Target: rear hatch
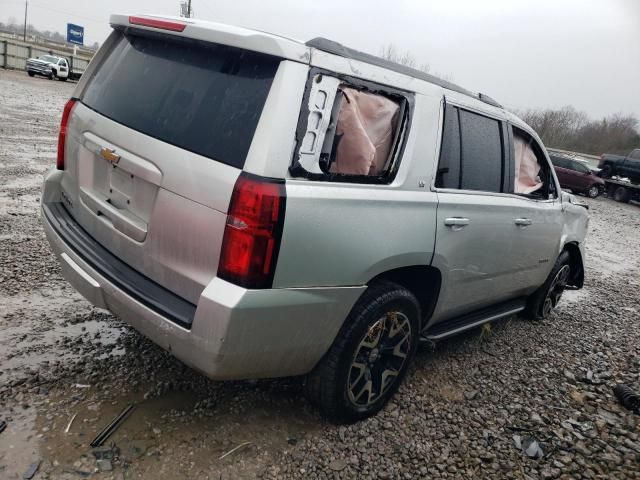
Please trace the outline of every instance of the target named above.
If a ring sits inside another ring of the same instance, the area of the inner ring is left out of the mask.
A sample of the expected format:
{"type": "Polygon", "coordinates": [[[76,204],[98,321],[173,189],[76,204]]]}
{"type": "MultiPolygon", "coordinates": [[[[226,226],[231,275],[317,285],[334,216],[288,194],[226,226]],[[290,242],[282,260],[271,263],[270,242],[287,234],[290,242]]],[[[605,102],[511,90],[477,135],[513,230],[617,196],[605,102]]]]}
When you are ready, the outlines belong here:
{"type": "Polygon", "coordinates": [[[166,288],[195,304],[205,286],[216,273],[229,203],[235,182],[242,169],[280,61],[276,56],[142,29],[116,28],[107,42],[81,91],[69,122],[65,147],[65,172],[62,184],[64,206],[84,230],[100,244],[131,267],[166,288]]]}

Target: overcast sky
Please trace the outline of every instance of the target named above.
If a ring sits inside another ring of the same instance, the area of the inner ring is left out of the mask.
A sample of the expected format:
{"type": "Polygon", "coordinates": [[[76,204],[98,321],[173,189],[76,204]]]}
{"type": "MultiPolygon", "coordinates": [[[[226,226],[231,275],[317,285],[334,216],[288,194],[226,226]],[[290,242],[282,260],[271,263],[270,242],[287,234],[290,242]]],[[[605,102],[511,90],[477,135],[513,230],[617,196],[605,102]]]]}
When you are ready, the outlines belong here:
{"type": "MultiPolygon", "coordinates": [[[[428,63],[433,71],[445,73],[461,86],[487,94],[511,108],[558,107],[569,104],[595,117],[621,112],[634,114],[640,118],[640,0],[385,0],[192,0],[195,17],[250,27],[304,40],[317,36],[324,36],[377,55],[383,44],[393,43],[401,50],[410,50],[419,64],[428,63]]],[[[156,13],[176,15],[179,10],[179,0],[110,0],[106,2],[67,0],[29,0],[29,22],[40,29],[65,31],[67,22],[85,26],[85,43],[102,42],[109,33],[108,18],[110,13],[156,13]]],[[[0,21],[6,22],[11,16],[22,24],[24,13],[24,0],[0,0],[0,21]]]]}

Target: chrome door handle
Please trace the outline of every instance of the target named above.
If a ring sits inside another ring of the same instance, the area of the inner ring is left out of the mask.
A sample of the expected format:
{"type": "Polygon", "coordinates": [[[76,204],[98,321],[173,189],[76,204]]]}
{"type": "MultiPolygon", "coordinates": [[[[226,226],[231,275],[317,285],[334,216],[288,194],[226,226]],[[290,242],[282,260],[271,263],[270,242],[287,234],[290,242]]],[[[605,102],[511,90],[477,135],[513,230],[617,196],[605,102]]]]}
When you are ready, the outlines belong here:
{"type": "Polygon", "coordinates": [[[462,227],[467,226],[470,222],[468,218],[458,217],[448,217],[450,218],[445,218],[444,223],[446,226],[457,227],[462,227]]]}
{"type": "Polygon", "coordinates": [[[532,220],[527,218],[516,218],[515,220],[515,224],[518,226],[528,226],[532,224],[532,220]]]}

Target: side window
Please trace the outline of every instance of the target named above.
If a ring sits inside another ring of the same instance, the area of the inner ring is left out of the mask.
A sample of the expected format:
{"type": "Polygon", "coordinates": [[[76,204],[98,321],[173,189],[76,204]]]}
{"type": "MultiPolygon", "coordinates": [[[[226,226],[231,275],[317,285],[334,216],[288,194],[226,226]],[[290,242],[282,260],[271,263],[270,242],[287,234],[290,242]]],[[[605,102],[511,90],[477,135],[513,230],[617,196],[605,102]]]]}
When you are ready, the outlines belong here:
{"type": "Polygon", "coordinates": [[[447,105],[445,109],[443,126],[442,141],[438,168],[435,186],[439,188],[443,188],[460,189],[460,133],[458,112],[457,108],[447,105]]]}
{"type": "Polygon", "coordinates": [[[629,156],[629,158],[636,159],[640,160],[640,149],[634,149],[629,156]]]}
{"type": "Polygon", "coordinates": [[[303,111],[298,128],[298,147],[297,156],[290,170],[293,176],[301,175],[313,179],[335,181],[355,181],[367,183],[388,183],[397,166],[399,154],[407,124],[407,99],[398,93],[381,87],[375,89],[371,86],[318,73],[310,79],[307,111],[303,111]]]}
{"type": "MultiPolygon", "coordinates": [[[[547,161],[542,148],[532,136],[516,127],[513,127],[515,176],[514,193],[530,196],[534,198],[548,199],[550,194],[555,197],[556,193],[550,166],[547,161]]],[[[562,158],[559,163],[563,168],[574,169],[573,162],[562,158]]]]}
{"type": "Polygon", "coordinates": [[[500,121],[448,105],[446,105],[441,148],[435,187],[442,188],[485,191],[490,192],[502,192],[505,160],[503,148],[502,130],[500,121]]]}
{"type": "Polygon", "coordinates": [[[582,163],[577,161],[573,161],[573,169],[580,173],[587,174],[585,173],[590,173],[590,169],[585,165],[582,163]]]}
{"type": "Polygon", "coordinates": [[[460,109],[461,149],[461,189],[470,190],[478,190],[494,192],[501,192],[504,159],[500,125],[499,121],[460,109]]]}
{"type": "Polygon", "coordinates": [[[567,162],[562,157],[554,156],[550,156],[551,161],[553,165],[562,168],[568,168],[567,166],[567,162]]]}

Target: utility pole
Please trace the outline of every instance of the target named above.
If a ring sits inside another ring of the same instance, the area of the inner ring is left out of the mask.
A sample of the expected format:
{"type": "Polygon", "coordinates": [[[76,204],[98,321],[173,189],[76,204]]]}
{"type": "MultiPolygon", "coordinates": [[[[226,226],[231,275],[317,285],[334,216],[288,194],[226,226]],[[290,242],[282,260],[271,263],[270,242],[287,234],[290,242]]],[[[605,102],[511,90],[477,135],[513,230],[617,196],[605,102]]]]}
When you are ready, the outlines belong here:
{"type": "Polygon", "coordinates": [[[191,18],[191,0],[188,0],[188,7],[187,14],[187,18],[191,18]]]}
{"type": "Polygon", "coordinates": [[[27,20],[27,12],[28,0],[25,0],[25,15],[24,24],[23,37],[23,41],[26,42],[26,38],[27,20]]]}

